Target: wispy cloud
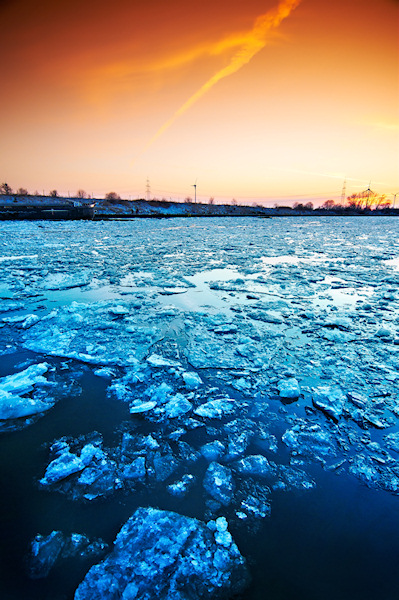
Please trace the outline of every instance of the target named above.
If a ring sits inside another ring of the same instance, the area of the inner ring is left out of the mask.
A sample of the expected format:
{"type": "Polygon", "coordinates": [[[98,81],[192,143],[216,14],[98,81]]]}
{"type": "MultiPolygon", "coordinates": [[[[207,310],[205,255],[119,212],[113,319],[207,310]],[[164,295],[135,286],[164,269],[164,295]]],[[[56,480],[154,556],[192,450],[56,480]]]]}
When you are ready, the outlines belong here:
{"type": "Polygon", "coordinates": [[[282,0],[277,7],[258,17],[255,22],[253,28],[249,31],[239,36],[228,37],[213,45],[212,50],[207,53],[219,54],[228,49],[238,47],[238,49],[225,67],[219,70],[188,99],[158,131],[149,142],[144,150],[148,149],[172,124],[221,80],[237,72],[244,66],[258,53],[265,47],[268,41],[271,31],[279,26],[281,22],[291,14],[292,10],[299,5],[301,0],[282,0]]]}

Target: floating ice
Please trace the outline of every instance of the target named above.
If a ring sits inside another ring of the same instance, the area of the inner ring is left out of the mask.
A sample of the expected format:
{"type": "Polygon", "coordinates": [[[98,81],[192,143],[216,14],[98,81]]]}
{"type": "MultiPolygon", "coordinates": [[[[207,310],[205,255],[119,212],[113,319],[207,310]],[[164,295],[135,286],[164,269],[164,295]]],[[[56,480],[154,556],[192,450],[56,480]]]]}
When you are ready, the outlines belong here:
{"type": "Polygon", "coordinates": [[[49,367],[48,363],[38,363],[40,364],[32,365],[23,371],[1,378],[0,381],[0,391],[9,392],[15,394],[26,394],[30,392],[35,385],[48,383],[46,378],[42,375],[48,371],[49,367]]]}
{"type": "Polygon", "coordinates": [[[61,531],[52,531],[49,535],[45,536],[38,534],[31,543],[31,550],[27,560],[29,572],[29,576],[34,579],[39,579],[47,577],[52,567],[62,559],[74,557],[85,558],[89,557],[94,558],[100,557],[106,550],[108,546],[103,540],[99,539],[91,540],[84,534],[73,533],[68,535],[63,534],[61,531]]]}
{"type": "Polygon", "coordinates": [[[235,401],[229,398],[224,398],[222,399],[217,399],[207,402],[196,409],[194,411],[195,414],[202,417],[214,419],[219,419],[226,415],[232,414],[236,410],[236,406],[235,401]]]}
{"type": "Polygon", "coordinates": [[[47,372],[49,367],[48,363],[41,363],[36,365],[32,365],[23,371],[4,377],[0,379],[0,419],[2,420],[22,418],[44,412],[50,409],[54,404],[54,399],[43,399],[43,397],[27,396],[34,390],[35,386],[40,386],[49,383],[43,374],[47,372]]]}
{"type": "Polygon", "coordinates": [[[79,456],[70,452],[68,445],[62,448],[60,455],[50,463],[46,470],[44,477],[40,481],[41,484],[45,486],[53,484],[68,477],[73,474],[82,470],[89,465],[93,458],[102,459],[104,455],[102,450],[90,444],[83,447],[79,456]]]}
{"type": "Polygon", "coordinates": [[[77,287],[88,285],[91,279],[91,273],[54,273],[46,276],[42,281],[41,287],[47,290],[65,290],[77,287]]]}
{"type": "Polygon", "coordinates": [[[235,467],[240,474],[254,476],[263,477],[267,477],[271,475],[273,471],[266,457],[262,455],[250,455],[241,460],[236,463],[235,467]]]}
{"type": "Polygon", "coordinates": [[[346,397],[339,388],[333,388],[330,386],[320,386],[313,389],[312,400],[314,406],[325,413],[327,415],[331,417],[336,421],[338,421],[343,412],[344,406],[346,402],[346,397]]]}
{"type": "Polygon", "coordinates": [[[212,498],[221,504],[226,506],[229,505],[233,498],[235,486],[233,479],[231,470],[227,467],[216,462],[212,462],[207,469],[204,480],[204,488],[212,498]]]}
{"type": "Polygon", "coordinates": [[[194,372],[184,372],[183,374],[182,372],[182,377],[186,386],[191,389],[199,387],[202,383],[202,381],[198,374],[194,372]]]}
{"type": "Polygon", "coordinates": [[[322,458],[328,456],[335,456],[336,454],[333,438],[329,432],[322,429],[321,425],[310,425],[304,421],[298,423],[284,433],[281,440],[289,447],[297,453],[316,459],[321,455],[322,458]]]}
{"type": "Polygon", "coordinates": [[[180,364],[179,362],[170,360],[156,354],[153,354],[147,358],[147,361],[151,366],[156,367],[170,367],[179,366],[180,364]]]}
{"type": "Polygon", "coordinates": [[[98,435],[95,443],[84,443],[80,450],[71,451],[72,443],[62,440],[54,443],[51,448],[51,453],[56,456],[47,467],[44,477],[39,482],[43,487],[55,489],[60,492],[70,495],[74,499],[82,499],[91,500],[108,495],[123,485],[119,478],[116,462],[110,459],[106,452],[100,446],[98,435]]]}
{"type": "Polygon", "coordinates": [[[147,401],[145,402],[135,401],[130,405],[129,410],[131,414],[134,414],[145,413],[150,411],[155,408],[157,404],[156,401],[147,401]]]}
{"type": "Polygon", "coordinates": [[[184,474],[181,480],[169,485],[167,489],[168,489],[169,493],[174,496],[181,497],[185,496],[188,492],[190,488],[195,482],[195,476],[191,474],[184,474]]]}
{"type": "Polygon", "coordinates": [[[122,473],[122,478],[130,480],[143,480],[146,476],[146,470],[145,457],[139,456],[129,464],[124,467],[122,473]]]}
{"type": "Polygon", "coordinates": [[[169,418],[176,418],[181,416],[189,412],[192,408],[192,404],[182,394],[178,393],[164,406],[165,415],[169,418]]]}
{"type": "Polygon", "coordinates": [[[217,440],[213,441],[215,442],[210,442],[202,446],[200,450],[202,455],[210,462],[216,461],[222,457],[225,452],[225,447],[223,443],[217,440]]]}
{"type": "Polygon", "coordinates": [[[216,535],[205,525],[198,520],[179,515],[175,513],[148,508],[139,508],[122,528],[116,539],[113,551],[99,564],[91,568],[75,593],[75,600],[93,600],[98,597],[104,600],[147,598],[154,600],[199,600],[205,598],[216,600],[243,591],[248,582],[248,574],[245,563],[228,531],[216,529],[216,535]],[[218,542],[216,536],[220,537],[218,542]]]}
{"type": "Polygon", "coordinates": [[[296,399],[300,396],[301,392],[299,384],[296,378],[292,377],[279,381],[277,385],[279,391],[279,395],[283,398],[288,399],[296,399]]]}

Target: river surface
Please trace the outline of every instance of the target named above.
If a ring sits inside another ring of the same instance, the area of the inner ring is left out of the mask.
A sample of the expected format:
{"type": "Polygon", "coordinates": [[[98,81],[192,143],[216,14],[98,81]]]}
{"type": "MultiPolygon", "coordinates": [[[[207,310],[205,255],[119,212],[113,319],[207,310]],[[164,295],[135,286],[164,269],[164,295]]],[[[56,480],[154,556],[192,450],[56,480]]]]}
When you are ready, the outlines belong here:
{"type": "Polygon", "coordinates": [[[119,529],[140,505],[169,510],[205,521],[225,515],[231,533],[249,567],[252,580],[243,600],[394,600],[398,599],[399,515],[399,220],[395,217],[308,217],[268,219],[242,218],[204,218],[95,222],[0,222],[0,430],[1,532],[0,597],[6,600],[70,600],[89,568],[107,554],[119,529]],[[39,534],[46,537],[53,531],[82,534],[109,545],[100,553],[59,555],[46,576],[32,579],[31,541],[39,534]],[[52,481],[45,477],[60,438],[76,458],[89,442],[103,453],[103,476],[96,459],[78,471],[52,481]],[[235,488],[224,504],[203,481],[211,461],[219,464],[231,475],[235,488]],[[128,467],[139,457],[145,470],[134,479],[127,475],[128,467]],[[248,468],[249,456],[266,458],[264,472],[248,468]],[[95,484],[79,479],[90,468],[96,472],[95,484]],[[18,381],[8,376],[22,373],[18,381]]]}

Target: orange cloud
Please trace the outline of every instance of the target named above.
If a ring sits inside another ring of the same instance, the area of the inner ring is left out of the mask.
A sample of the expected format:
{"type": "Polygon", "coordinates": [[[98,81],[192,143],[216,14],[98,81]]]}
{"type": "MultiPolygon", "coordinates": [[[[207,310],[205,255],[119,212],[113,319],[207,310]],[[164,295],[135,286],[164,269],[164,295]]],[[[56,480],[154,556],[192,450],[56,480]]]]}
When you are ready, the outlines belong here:
{"type": "Polygon", "coordinates": [[[291,14],[292,10],[299,5],[301,0],[283,0],[277,7],[258,17],[255,22],[254,27],[247,33],[237,37],[229,37],[214,45],[212,51],[214,53],[219,53],[232,47],[236,46],[240,46],[239,50],[235,53],[228,65],[218,71],[194,94],[190,97],[158,131],[150,141],[145,149],[152,145],[174,122],[176,119],[184,113],[217,83],[226,77],[235,73],[245,65],[261,50],[265,47],[269,38],[270,31],[279,26],[281,22],[291,14]]]}

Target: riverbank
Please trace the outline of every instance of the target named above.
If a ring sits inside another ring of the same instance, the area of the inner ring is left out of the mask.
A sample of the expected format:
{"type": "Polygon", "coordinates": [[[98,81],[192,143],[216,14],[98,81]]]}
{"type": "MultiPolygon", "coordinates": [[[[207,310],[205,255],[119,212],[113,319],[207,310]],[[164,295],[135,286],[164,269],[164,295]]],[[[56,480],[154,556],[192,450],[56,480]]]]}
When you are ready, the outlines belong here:
{"type": "Polygon", "coordinates": [[[149,200],[139,199],[131,201],[119,199],[111,200],[23,195],[1,195],[0,200],[0,220],[98,220],[144,218],[203,217],[260,217],[264,218],[286,216],[399,216],[399,209],[365,210],[338,207],[328,210],[320,208],[315,209],[293,208],[288,206],[264,207],[260,205],[252,206],[229,204],[219,205],[188,202],[182,203],[163,200],[149,200]]]}

